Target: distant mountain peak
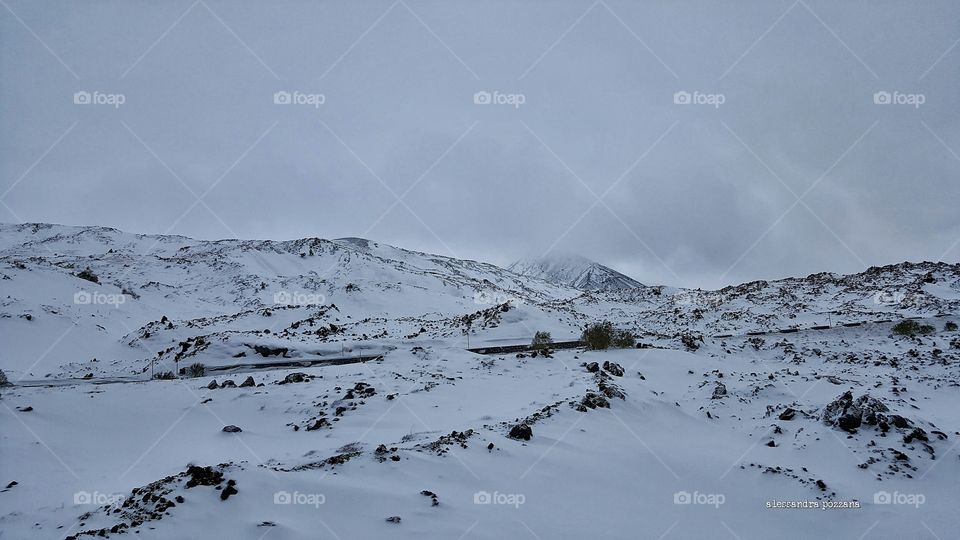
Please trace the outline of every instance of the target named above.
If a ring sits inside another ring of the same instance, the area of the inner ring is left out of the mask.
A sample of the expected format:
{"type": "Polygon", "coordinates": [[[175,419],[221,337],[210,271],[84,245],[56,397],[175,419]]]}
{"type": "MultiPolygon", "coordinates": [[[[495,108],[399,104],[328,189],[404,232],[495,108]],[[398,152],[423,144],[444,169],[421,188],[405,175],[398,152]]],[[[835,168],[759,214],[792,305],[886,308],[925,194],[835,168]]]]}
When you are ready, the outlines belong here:
{"type": "Polygon", "coordinates": [[[565,285],[584,290],[604,290],[627,289],[644,287],[643,284],[617,271],[579,255],[570,253],[552,253],[545,256],[524,258],[509,265],[507,270],[523,276],[537,278],[552,283],[565,285]]]}

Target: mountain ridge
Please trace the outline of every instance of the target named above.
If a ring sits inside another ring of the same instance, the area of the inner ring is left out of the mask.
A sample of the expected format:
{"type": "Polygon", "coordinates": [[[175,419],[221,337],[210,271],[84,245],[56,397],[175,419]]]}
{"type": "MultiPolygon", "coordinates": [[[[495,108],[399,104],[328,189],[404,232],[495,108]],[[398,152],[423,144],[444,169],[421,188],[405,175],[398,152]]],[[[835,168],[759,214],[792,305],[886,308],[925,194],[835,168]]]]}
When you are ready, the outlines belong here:
{"type": "Polygon", "coordinates": [[[524,258],[508,265],[506,269],[523,276],[538,278],[550,282],[569,286],[584,290],[607,290],[641,288],[645,285],[634,279],[608,267],[579,255],[566,253],[524,258]]]}

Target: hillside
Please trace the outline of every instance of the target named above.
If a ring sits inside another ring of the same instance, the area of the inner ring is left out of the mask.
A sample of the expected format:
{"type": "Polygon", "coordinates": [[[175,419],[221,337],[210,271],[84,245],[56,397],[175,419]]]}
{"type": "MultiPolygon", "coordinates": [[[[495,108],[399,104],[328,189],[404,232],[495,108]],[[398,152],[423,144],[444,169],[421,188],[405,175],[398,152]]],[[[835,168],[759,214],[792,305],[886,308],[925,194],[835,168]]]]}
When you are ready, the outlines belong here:
{"type": "Polygon", "coordinates": [[[0,537],[72,539],[95,537],[182,538],[313,538],[713,538],[721,528],[740,538],[767,537],[770,530],[795,531],[798,538],[948,538],[960,525],[955,512],[960,396],[960,266],[940,263],[900,263],[846,276],[823,274],[702,291],[653,286],[585,290],[477,262],[430,255],[362,239],[238,240],[200,241],[182,237],[137,235],[104,228],[5,224],[0,227],[0,340],[10,385],[1,388],[0,537]],[[535,331],[548,330],[556,340],[576,339],[585,324],[605,319],[637,333],[638,348],[607,350],[572,349],[480,355],[465,348],[528,342],[535,331]],[[911,336],[893,330],[904,317],[918,324],[911,336]],[[204,375],[183,369],[194,362],[205,365],[204,375]],[[173,380],[150,379],[169,370],[173,380]]]}

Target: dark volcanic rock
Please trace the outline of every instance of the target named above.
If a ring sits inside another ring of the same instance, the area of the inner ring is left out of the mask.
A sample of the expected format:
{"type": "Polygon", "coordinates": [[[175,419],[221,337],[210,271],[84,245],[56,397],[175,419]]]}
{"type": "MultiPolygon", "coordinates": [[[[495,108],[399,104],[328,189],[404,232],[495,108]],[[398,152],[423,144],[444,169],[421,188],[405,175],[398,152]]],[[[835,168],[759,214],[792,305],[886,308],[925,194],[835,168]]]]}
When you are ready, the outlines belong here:
{"type": "Polygon", "coordinates": [[[227,486],[221,491],[220,496],[220,500],[226,501],[230,496],[239,493],[235,486],[236,482],[232,479],[227,482],[227,486]]]}
{"type": "Polygon", "coordinates": [[[223,473],[214,469],[209,466],[203,467],[190,465],[186,472],[189,478],[184,486],[188,489],[197,486],[215,486],[220,484],[223,480],[223,473]]]}
{"type": "Polygon", "coordinates": [[[879,426],[882,431],[888,419],[885,414],[889,409],[881,401],[866,394],[854,399],[851,392],[847,391],[826,406],[822,414],[822,420],[825,424],[838,427],[846,431],[853,431],[865,424],[879,426]]]}
{"type": "Polygon", "coordinates": [[[242,432],[242,430],[240,427],[233,425],[226,425],[222,430],[223,432],[234,433],[242,432]]]}
{"type": "Polygon", "coordinates": [[[589,409],[595,409],[599,407],[604,408],[610,408],[609,401],[604,396],[591,392],[590,392],[585,395],[577,406],[577,411],[585,412],[589,409]]]}
{"type": "Polygon", "coordinates": [[[788,407],[777,417],[781,420],[788,421],[793,419],[796,414],[796,410],[788,407]]]}
{"type": "Polygon", "coordinates": [[[532,429],[529,425],[525,424],[519,424],[512,427],[508,435],[508,437],[519,440],[523,440],[527,441],[531,439],[532,435],[532,429]]]}
{"type": "Polygon", "coordinates": [[[328,420],[325,418],[320,418],[309,424],[306,428],[307,431],[317,430],[323,427],[330,425],[328,420]]]}
{"type": "Polygon", "coordinates": [[[279,384],[298,383],[304,382],[310,379],[308,375],[304,373],[300,372],[296,372],[287,375],[284,380],[279,382],[279,384]]]}
{"type": "Polygon", "coordinates": [[[624,375],[624,371],[623,367],[616,363],[605,361],[603,364],[603,369],[612,375],[619,377],[621,377],[624,375]]]}

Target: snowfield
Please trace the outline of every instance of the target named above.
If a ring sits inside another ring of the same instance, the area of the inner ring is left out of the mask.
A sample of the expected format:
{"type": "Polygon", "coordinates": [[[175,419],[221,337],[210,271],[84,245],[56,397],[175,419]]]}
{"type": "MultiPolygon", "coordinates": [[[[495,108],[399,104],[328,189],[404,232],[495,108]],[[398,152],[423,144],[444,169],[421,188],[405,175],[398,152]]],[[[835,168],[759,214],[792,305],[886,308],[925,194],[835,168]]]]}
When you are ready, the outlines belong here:
{"type": "Polygon", "coordinates": [[[360,239],[208,242],[175,237],[133,235],[110,229],[35,224],[0,226],[0,338],[3,369],[12,384],[0,390],[0,538],[335,538],[855,538],[956,538],[958,530],[960,411],[960,332],[947,323],[960,322],[960,266],[937,263],[904,263],[849,276],[825,274],[704,291],[652,286],[585,288],[510,272],[492,265],[413,252],[360,239]],[[550,331],[556,341],[578,339],[584,324],[607,319],[638,334],[638,348],[591,351],[577,348],[481,355],[468,348],[529,343],[534,331],[550,331]],[[893,326],[908,317],[932,328],[912,337],[894,334],[893,326]],[[151,375],[184,369],[182,377],[151,381],[151,375]],[[186,367],[203,363],[209,373],[192,378],[186,367]]]}

